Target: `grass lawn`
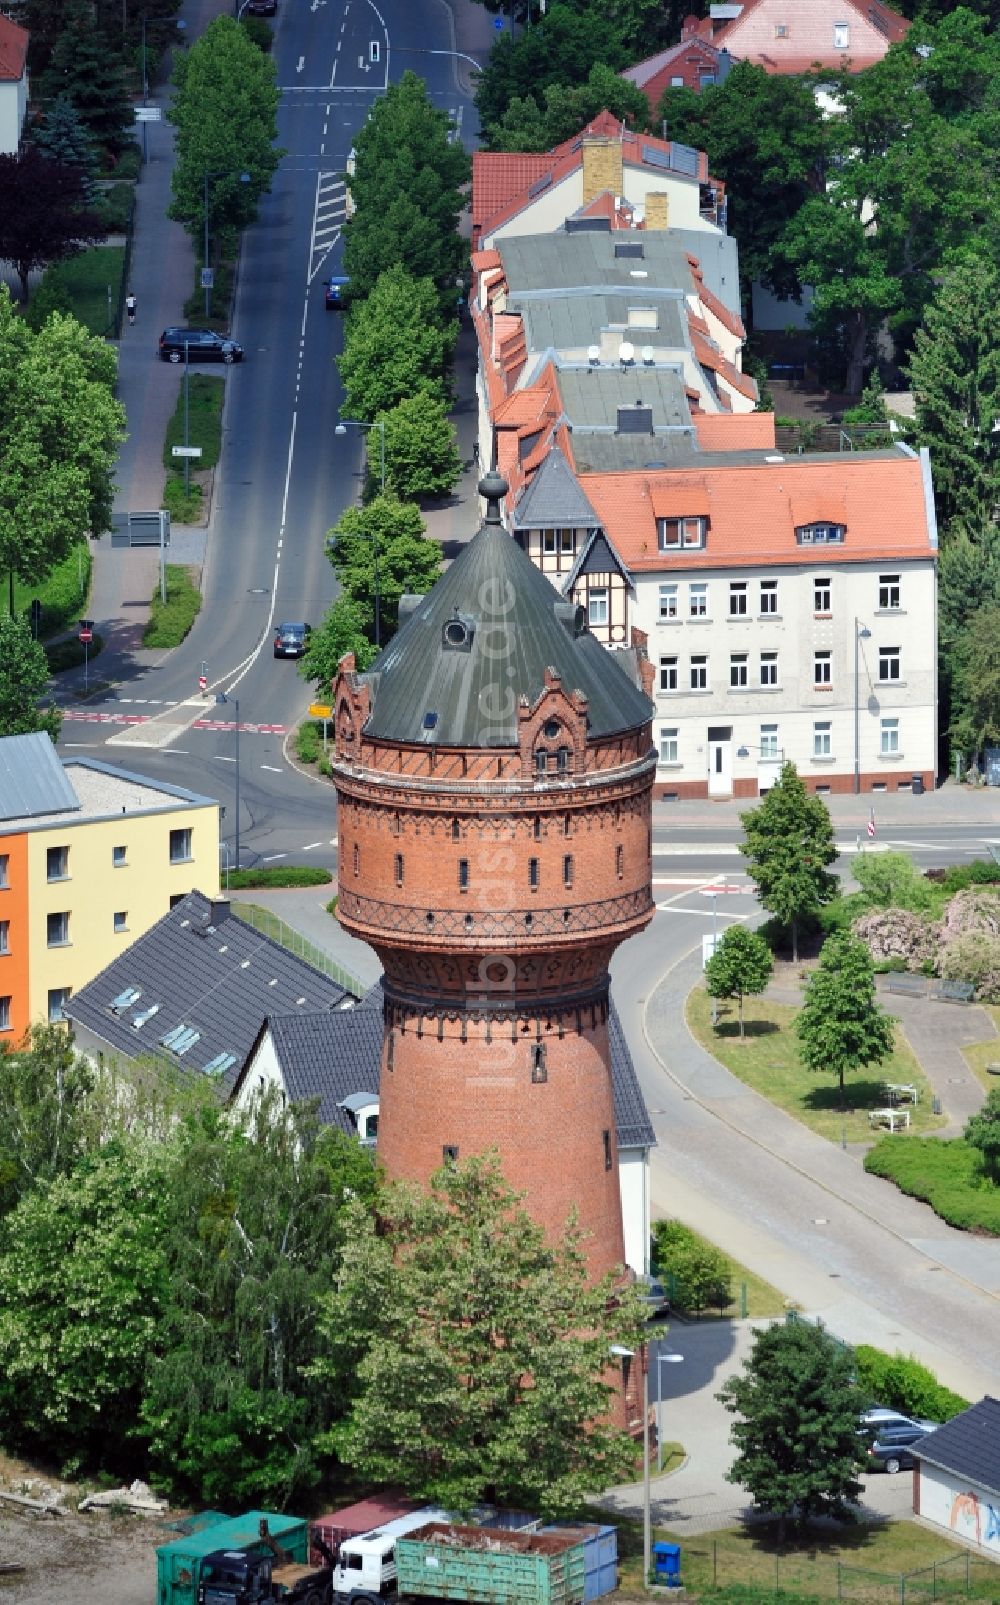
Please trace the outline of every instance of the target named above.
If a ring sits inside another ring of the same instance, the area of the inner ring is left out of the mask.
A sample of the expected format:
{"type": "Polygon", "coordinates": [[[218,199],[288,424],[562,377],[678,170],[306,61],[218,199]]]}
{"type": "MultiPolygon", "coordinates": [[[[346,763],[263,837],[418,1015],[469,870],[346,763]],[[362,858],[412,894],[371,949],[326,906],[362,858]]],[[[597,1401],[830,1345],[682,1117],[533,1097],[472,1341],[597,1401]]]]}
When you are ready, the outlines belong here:
{"type": "Polygon", "coordinates": [[[701,986],[690,992],[685,1019],[696,1040],[744,1083],[827,1139],[839,1142],[844,1131],[848,1142],[872,1141],[867,1111],[885,1104],[882,1081],[917,1084],[921,1101],[911,1113],[911,1131],[920,1135],[944,1125],[944,1117],[931,1114],[931,1090],[901,1032],[897,1028],[895,1052],[887,1063],[846,1079],[844,1113],[840,1109],[838,1079],[809,1071],[800,1062],[792,1026],[797,1009],[758,998],[747,998],[744,1007],[746,1039],[740,1043],[736,1002],[719,1002],[719,1028],[713,1029],[711,1022],[711,1001],[701,986]]]}
{"type": "Polygon", "coordinates": [[[67,306],[72,313],[92,334],[103,337],[110,331],[118,302],[125,257],[124,248],[119,246],[95,246],[47,269],[43,284],[59,297],[58,304],[67,306]],[[111,311],[109,316],[109,289],[111,311]]]}
{"type": "MultiPolygon", "coordinates": [[[[14,608],[16,614],[27,617],[31,601],[37,597],[42,602],[41,638],[45,639],[75,624],[84,613],[86,599],[89,589],[91,566],[91,551],[88,541],[78,542],[76,547],[39,582],[25,583],[15,579],[14,592],[14,608]]],[[[5,584],[1,595],[6,608],[7,594],[5,584]]]]}
{"type": "MultiPolygon", "coordinates": [[[[909,1521],[873,1526],[824,1526],[779,1549],[771,1527],[731,1528],[692,1537],[654,1528],[653,1539],[680,1543],[682,1580],[690,1596],[712,1598],[708,1590],[737,1583],[774,1593],[777,1582],[781,1593],[819,1601],[840,1598],[880,1605],[901,1599],[900,1574],[927,1570],[926,1576],[906,1588],[905,1599],[965,1597],[995,1601],[1000,1595],[1000,1567],[973,1556],[971,1562],[971,1592],[965,1595],[965,1551],[944,1537],[909,1521]],[[934,1566],[938,1568],[934,1592],[934,1566]]],[[[642,1545],[641,1522],[617,1520],[623,1596],[641,1598],[642,1545]]]]}
{"type": "MultiPolygon", "coordinates": [[[[961,1050],[968,1064],[987,1092],[1000,1085],[1000,1076],[988,1075],[986,1065],[1000,1063],[1000,1036],[986,1041],[963,1045],[961,1050]]],[[[982,1005],[998,1030],[1000,1033],[1000,1006],[982,1005]]]]}
{"type": "MultiPolygon", "coordinates": [[[[201,447],[202,453],[200,459],[191,459],[197,469],[213,468],[218,462],[221,448],[221,419],[225,382],[222,377],[190,372],[188,383],[188,445],[201,447]]],[[[168,425],[164,445],[163,460],[165,468],[177,470],[179,460],[172,457],[172,446],[185,444],[185,387],[182,381],[177,405],[168,425]]]]}

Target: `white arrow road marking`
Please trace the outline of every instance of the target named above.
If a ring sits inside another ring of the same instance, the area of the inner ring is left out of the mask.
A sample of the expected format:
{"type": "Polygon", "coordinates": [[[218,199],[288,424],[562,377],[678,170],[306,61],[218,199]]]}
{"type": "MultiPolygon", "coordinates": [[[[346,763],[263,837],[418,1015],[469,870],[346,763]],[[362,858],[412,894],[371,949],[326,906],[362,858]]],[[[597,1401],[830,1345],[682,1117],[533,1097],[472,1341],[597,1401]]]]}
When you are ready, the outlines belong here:
{"type": "Polygon", "coordinates": [[[296,71],[300,73],[304,70],[305,62],[305,56],[300,56],[298,60],[296,71]]]}

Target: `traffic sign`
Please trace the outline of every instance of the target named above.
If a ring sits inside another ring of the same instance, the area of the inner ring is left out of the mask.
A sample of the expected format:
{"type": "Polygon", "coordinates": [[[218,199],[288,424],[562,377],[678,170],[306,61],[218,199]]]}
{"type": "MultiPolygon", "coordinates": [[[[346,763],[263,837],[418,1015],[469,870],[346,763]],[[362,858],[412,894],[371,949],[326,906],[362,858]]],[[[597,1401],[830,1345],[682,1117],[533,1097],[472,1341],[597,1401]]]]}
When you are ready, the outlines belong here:
{"type": "Polygon", "coordinates": [[[205,692],[207,688],[207,677],[201,674],[198,681],[200,691],[205,692]]]}
{"type": "Polygon", "coordinates": [[[503,19],[499,17],[494,19],[494,29],[497,31],[502,31],[503,27],[503,19]]]}
{"type": "Polygon", "coordinates": [[[161,120],[161,108],[153,106],[134,107],[134,117],[136,122],[153,122],[161,120]]]}
{"type": "Polygon", "coordinates": [[[79,622],[80,626],[79,633],[79,641],[83,644],[90,644],[93,638],[93,620],[89,619],[81,619],[79,622]]]}
{"type": "Polygon", "coordinates": [[[200,274],[200,288],[211,290],[214,286],[214,270],[209,267],[202,267],[200,274]]]}
{"type": "Polygon", "coordinates": [[[176,458],[201,458],[203,449],[199,446],[192,446],[176,445],[172,447],[172,456],[176,458]]]}
{"type": "Polygon", "coordinates": [[[315,719],[328,719],[332,717],[332,706],[324,704],[314,703],[309,706],[309,716],[315,719]]]}

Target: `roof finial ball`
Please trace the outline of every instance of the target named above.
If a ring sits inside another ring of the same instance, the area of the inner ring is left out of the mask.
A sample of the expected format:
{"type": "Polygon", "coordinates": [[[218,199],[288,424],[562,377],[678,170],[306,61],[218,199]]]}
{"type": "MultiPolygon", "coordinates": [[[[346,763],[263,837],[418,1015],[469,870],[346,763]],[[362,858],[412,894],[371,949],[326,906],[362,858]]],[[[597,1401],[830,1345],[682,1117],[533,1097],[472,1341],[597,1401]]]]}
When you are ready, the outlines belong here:
{"type": "Polygon", "coordinates": [[[496,469],[491,469],[479,482],[478,488],[480,496],[487,502],[484,524],[499,526],[501,523],[500,504],[509,489],[508,483],[496,469]]]}

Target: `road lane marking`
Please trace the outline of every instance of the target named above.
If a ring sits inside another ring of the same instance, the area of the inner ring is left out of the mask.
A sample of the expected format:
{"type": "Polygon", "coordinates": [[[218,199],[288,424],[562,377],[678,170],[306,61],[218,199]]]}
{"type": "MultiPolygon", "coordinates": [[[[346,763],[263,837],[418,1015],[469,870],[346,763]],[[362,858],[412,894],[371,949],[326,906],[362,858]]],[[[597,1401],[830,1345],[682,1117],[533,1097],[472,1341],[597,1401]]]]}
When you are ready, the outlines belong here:
{"type": "Polygon", "coordinates": [[[312,843],[304,845],[301,850],[304,851],[309,851],[321,846],[323,845],[319,840],[312,843]]]}
{"type": "Polygon", "coordinates": [[[265,764],[260,764],[260,769],[281,774],[285,772],[281,767],[265,764]]]}
{"type": "Polygon", "coordinates": [[[277,860],[286,858],[288,854],[284,852],[271,855],[262,856],[261,862],[266,863],[273,862],[277,860]]]}

